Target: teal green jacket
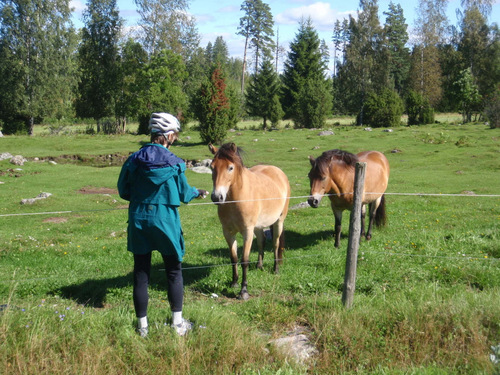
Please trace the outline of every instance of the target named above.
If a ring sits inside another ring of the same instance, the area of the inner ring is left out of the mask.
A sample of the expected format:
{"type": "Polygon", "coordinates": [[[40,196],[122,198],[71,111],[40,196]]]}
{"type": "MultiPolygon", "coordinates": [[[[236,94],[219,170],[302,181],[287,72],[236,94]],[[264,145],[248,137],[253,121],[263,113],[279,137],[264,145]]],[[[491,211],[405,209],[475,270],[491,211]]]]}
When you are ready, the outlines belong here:
{"type": "Polygon", "coordinates": [[[185,251],[184,241],[178,209],[181,203],[187,203],[199,196],[198,190],[188,184],[185,174],[186,166],[183,160],[179,158],[163,146],[149,143],[133,154],[127,159],[121,170],[117,185],[120,197],[130,202],[128,219],[128,235],[127,246],[128,250],[135,254],[146,254],[156,249],[165,255],[177,255],[178,260],[182,261],[185,251]]]}

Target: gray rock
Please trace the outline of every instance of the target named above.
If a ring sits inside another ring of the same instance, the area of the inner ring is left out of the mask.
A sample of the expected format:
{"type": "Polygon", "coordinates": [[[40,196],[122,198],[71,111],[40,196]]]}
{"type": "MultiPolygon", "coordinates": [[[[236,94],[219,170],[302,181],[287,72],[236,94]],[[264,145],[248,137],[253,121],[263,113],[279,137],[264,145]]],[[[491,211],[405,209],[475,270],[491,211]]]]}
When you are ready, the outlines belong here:
{"type": "Polygon", "coordinates": [[[384,129],[383,132],[389,132],[389,133],[393,132],[393,129],[384,129]]]}
{"type": "Polygon", "coordinates": [[[14,156],[13,155],[7,152],[5,152],[0,154],[0,161],[3,160],[10,159],[14,156]]]}
{"type": "Polygon", "coordinates": [[[205,174],[212,174],[212,170],[210,168],[203,166],[196,166],[190,169],[191,170],[196,173],[205,174]]]}
{"type": "Polygon", "coordinates": [[[290,210],[294,210],[306,208],[308,208],[311,206],[307,203],[309,202],[302,202],[300,203],[299,203],[291,207],[290,206],[290,210]]]}
{"type": "Polygon", "coordinates": [[[318,353],[317,349],[311,344],[309,338],[304,334],[298,332],[301,330],[296,330],[289,335],[289,336],[269,341],[271,345],[273,345],[280,351],[288,357],[294,359],[297,363],[301,364],[305,364],[309,359],[318,353]]]}
{"type": "Polygon", "coordinates": [[[318,136],[327,136],[334,135],[336,134],[332,131],[320,131],[322,132],[318,133],[318,136]]]}
{"type": "Polygon", "coordinates": [[[22,199],[20,203],[24,205],[25,204],[33,204],[37,201],[43,199],[45,199],[51,196],[52,194],[47,192],[43,192],[38,195],[38,196],[34,198],[22,199]]]}
{"type": "Polygon", "coordinates": [[[10,163],[16,165],[20,166],[24,165],[24,162],[28,161],[23,156],[19,155],[15,155],[10,159],[10,163]]]}

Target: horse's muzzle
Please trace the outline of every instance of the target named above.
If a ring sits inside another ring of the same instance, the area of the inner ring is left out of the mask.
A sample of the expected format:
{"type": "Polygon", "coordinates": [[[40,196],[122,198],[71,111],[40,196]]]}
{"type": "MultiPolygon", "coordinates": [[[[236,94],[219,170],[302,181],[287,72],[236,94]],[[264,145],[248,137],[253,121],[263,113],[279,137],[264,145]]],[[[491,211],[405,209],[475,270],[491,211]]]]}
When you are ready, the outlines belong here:
{"type": "Polygon", "coordinates": [[[309,197],[307,202],[311,207],[316,208],[319,206],[320,201],[321,200],[313,196],[312,196],[310,197],[309,197]]]}
{"type": "Polygon", "coordinates": [[[217,203],[223,203],[225,199],[224,195],[219,193],[219,194],[212,192],[211,197],[212,202],[217,203]]]}

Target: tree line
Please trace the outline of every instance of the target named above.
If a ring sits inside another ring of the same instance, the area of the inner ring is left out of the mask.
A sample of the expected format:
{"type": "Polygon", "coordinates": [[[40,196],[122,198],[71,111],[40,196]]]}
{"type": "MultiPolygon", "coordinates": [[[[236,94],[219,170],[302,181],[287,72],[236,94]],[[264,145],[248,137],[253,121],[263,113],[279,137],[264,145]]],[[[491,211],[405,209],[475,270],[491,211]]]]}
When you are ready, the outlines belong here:
{"type": "Polygon", "coordinates": [[[241,5],[242,16],[235,33],[244,39],[243,59],[230,57],[226,42],[220,36],[202,48],[195,19],[189,15],[189,0],[134,0],[140,17],[137,28],[126,33],[115,0],[88,0],[81,29],[76,30],[72,24],[69,0],[2,0],[0,10],[0,121],[4,134],[21,133],[33,134],[33,125],[45,121],[94,119],[97,132],[123,132],[128,121],[139,121],[138,133],[146,133],[149,115],[157,110],[173,113],[183,122],[198,119],[202,140],[209,142],[221,142],[229,128],[245,116],[262,117],[264,129],[276,125],[280,119],[290,119],[296,127],[322,127],[328,115],[337,114],[355,115],[358,125],[395,126],[400,124],[402,114],[407,113],[409,125],[434,122],[434,111],[459,111],[466,122],[485,118],[498,127],[500,108],[500,35],[497,23],[487,24],[494,0],[462,0],[457,26],[449,26],[445,11],[448,0],[418,0],[415,34],[411,41],[402,6],[391,2],[385,13],[385,24],[380,23],[378,0],[360,0],[357,15],[336,22],[332,32],[333,50],[329,52],[326,42],[320,39],[310,19],[301,19],[294,39],[287,48],[281,45],[269,5],[260,0],[244,0],[241,5]],[[329,61],[333,61],[333,72],[328,70],[329,61]]]}

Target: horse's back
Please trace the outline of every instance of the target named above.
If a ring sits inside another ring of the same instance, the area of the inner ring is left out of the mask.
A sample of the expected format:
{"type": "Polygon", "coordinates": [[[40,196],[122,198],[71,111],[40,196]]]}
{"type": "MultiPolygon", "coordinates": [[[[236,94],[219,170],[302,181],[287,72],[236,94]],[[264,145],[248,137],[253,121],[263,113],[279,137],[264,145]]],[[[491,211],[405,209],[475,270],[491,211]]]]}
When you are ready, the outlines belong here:
{"type": "Polygon", "coordinates": [[[357,154],[360,162],[366,162],[367,164],[365,175],[365,192],[380,193],[371,197],[373,199],[367,199],[370,201],[377,198],[384,193],[387,187],[389,178],[390,170],[388,159],[386,157],[383,153],[376,151],[365,151],[357,154]]]}
{"type": "Polygon", "coordinates": [[[289,197],[290,193],[290,187],[288,179],[285,173],[279,168],[275,166],[269,165],[257,165],[248,169],[252,172],[258,183],[262,185],[262,189],[259,193],[263,195],[268,195],[276,197],[276,192],[281,193],[277,196],[280,197],[286,196],[289,197]]]}
{"type": "Polygon", "coordinates": [[[251,209],[256,216],[256,220],[255,225],[257,228],[271,225],[281,217],[281,221],[286,217],[288,210],[289,199],[291,191],[288,179],[286,175],[280,168],[269,165],[257,165],[248,169],[250,170],[252,179],[252,185],[248,186],[249,192],[255,200],[251,209]]]}

